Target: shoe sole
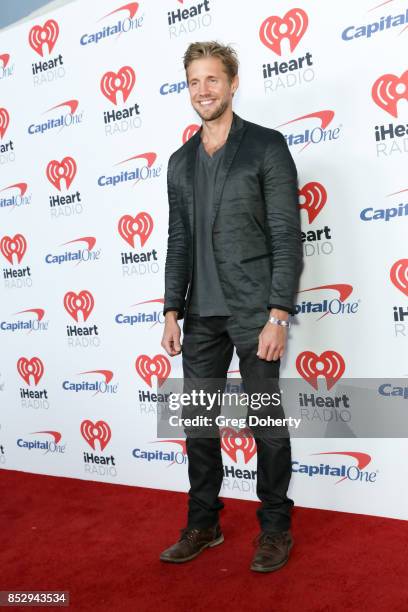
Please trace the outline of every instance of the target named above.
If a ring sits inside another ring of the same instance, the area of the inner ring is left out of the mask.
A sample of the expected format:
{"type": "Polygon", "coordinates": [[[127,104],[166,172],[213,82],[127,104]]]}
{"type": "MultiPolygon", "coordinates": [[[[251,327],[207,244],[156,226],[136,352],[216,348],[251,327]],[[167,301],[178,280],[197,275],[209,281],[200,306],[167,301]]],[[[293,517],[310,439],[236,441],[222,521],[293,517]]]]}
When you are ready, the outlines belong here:
{"type": "Polygon", "coordinates": [[[176,563],[182,563],[187,562],[194,559],[202,552],[207,548],[211,548],[219,545],[224,542],[224,537],[222,533],[217,539],[213,541],[202,546],[199,551],[188,557],[180,559],[174,559],[160,556],[160,560],[165,562],[176,563]]]}
{"type": "Polygon", "coordinates": [[[288,562],[289,558],[289,553],[293,546],[293,541],[292,541],[289,546],[288,551],[288,557],[280,563],[273,566],[267,566],[269,567],[255,565],[251,565],[250,568],[253,571],[261,573],[267,573],[275,571],[281,568],[288,562]]]}

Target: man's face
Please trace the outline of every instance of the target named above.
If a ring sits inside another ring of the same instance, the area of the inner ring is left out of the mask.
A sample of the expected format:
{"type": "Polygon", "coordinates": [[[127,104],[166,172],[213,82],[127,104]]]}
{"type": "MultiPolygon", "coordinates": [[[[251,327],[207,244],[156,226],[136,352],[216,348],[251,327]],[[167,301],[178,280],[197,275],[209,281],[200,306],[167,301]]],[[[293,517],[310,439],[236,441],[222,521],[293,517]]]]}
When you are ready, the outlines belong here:
{"type": "Polygon", "coordinates": [[[232,107],[232,100],[233,92],[238,88],[238,78],[237,76],[230,82],[221,60],[214,57],[209,57],[193,61],[188,67],[187,74],[190,97],[192,105],[203,121],[209,121],[215,120],[223,114],[227,108],[232,107]]]}

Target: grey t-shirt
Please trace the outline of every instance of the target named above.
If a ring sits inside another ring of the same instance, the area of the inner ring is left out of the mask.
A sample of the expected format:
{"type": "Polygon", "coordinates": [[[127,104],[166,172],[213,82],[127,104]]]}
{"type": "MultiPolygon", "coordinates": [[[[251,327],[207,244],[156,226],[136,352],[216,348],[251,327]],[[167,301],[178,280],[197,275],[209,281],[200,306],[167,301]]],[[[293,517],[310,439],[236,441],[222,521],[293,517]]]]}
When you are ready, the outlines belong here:
{"type": "Polygon", "coordinates": [[[231,313],[226,303],[220,283],[214,256],[212,238],[212,220],[214,201],[214,194],[218,171],[224,155],[225,145],[216,151],[213,156],[209,156],[201,142],[197,150],[194,187],[194,258],[191,301],[189,307],[189,313],[204,316],[229,316],[231,313]]]}

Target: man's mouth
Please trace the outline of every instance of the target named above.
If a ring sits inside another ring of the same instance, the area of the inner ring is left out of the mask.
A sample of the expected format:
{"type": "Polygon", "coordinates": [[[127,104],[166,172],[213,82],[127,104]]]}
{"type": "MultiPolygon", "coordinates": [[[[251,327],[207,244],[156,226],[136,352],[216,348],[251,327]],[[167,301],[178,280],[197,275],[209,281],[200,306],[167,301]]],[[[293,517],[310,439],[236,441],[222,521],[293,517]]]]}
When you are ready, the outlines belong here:
{"type": "Polygon", "coordinates": [[[209,100],[205,100],[199,101],[200,106],[205,106],[203,107],[211,105],[215,100],[211,100],[213,99],[209,100]]]}

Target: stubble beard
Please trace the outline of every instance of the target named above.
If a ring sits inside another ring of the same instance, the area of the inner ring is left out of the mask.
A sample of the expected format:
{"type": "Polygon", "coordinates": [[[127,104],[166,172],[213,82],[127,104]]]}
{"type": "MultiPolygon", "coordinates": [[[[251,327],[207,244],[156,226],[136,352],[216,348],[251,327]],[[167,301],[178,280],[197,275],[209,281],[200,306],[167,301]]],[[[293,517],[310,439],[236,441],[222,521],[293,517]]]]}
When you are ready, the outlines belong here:
{"type": "Polygon", "coordinates": [[[213,112],[210,116],[206,116],[201,113],[199,108],[197,109],[196,110],[202,120],[206,122],[213,121],[217,119],[221,116],[222,116],[228,106],[228,101],[225,100],[221,102],[219,107],[213,111],[213,112]]]}

